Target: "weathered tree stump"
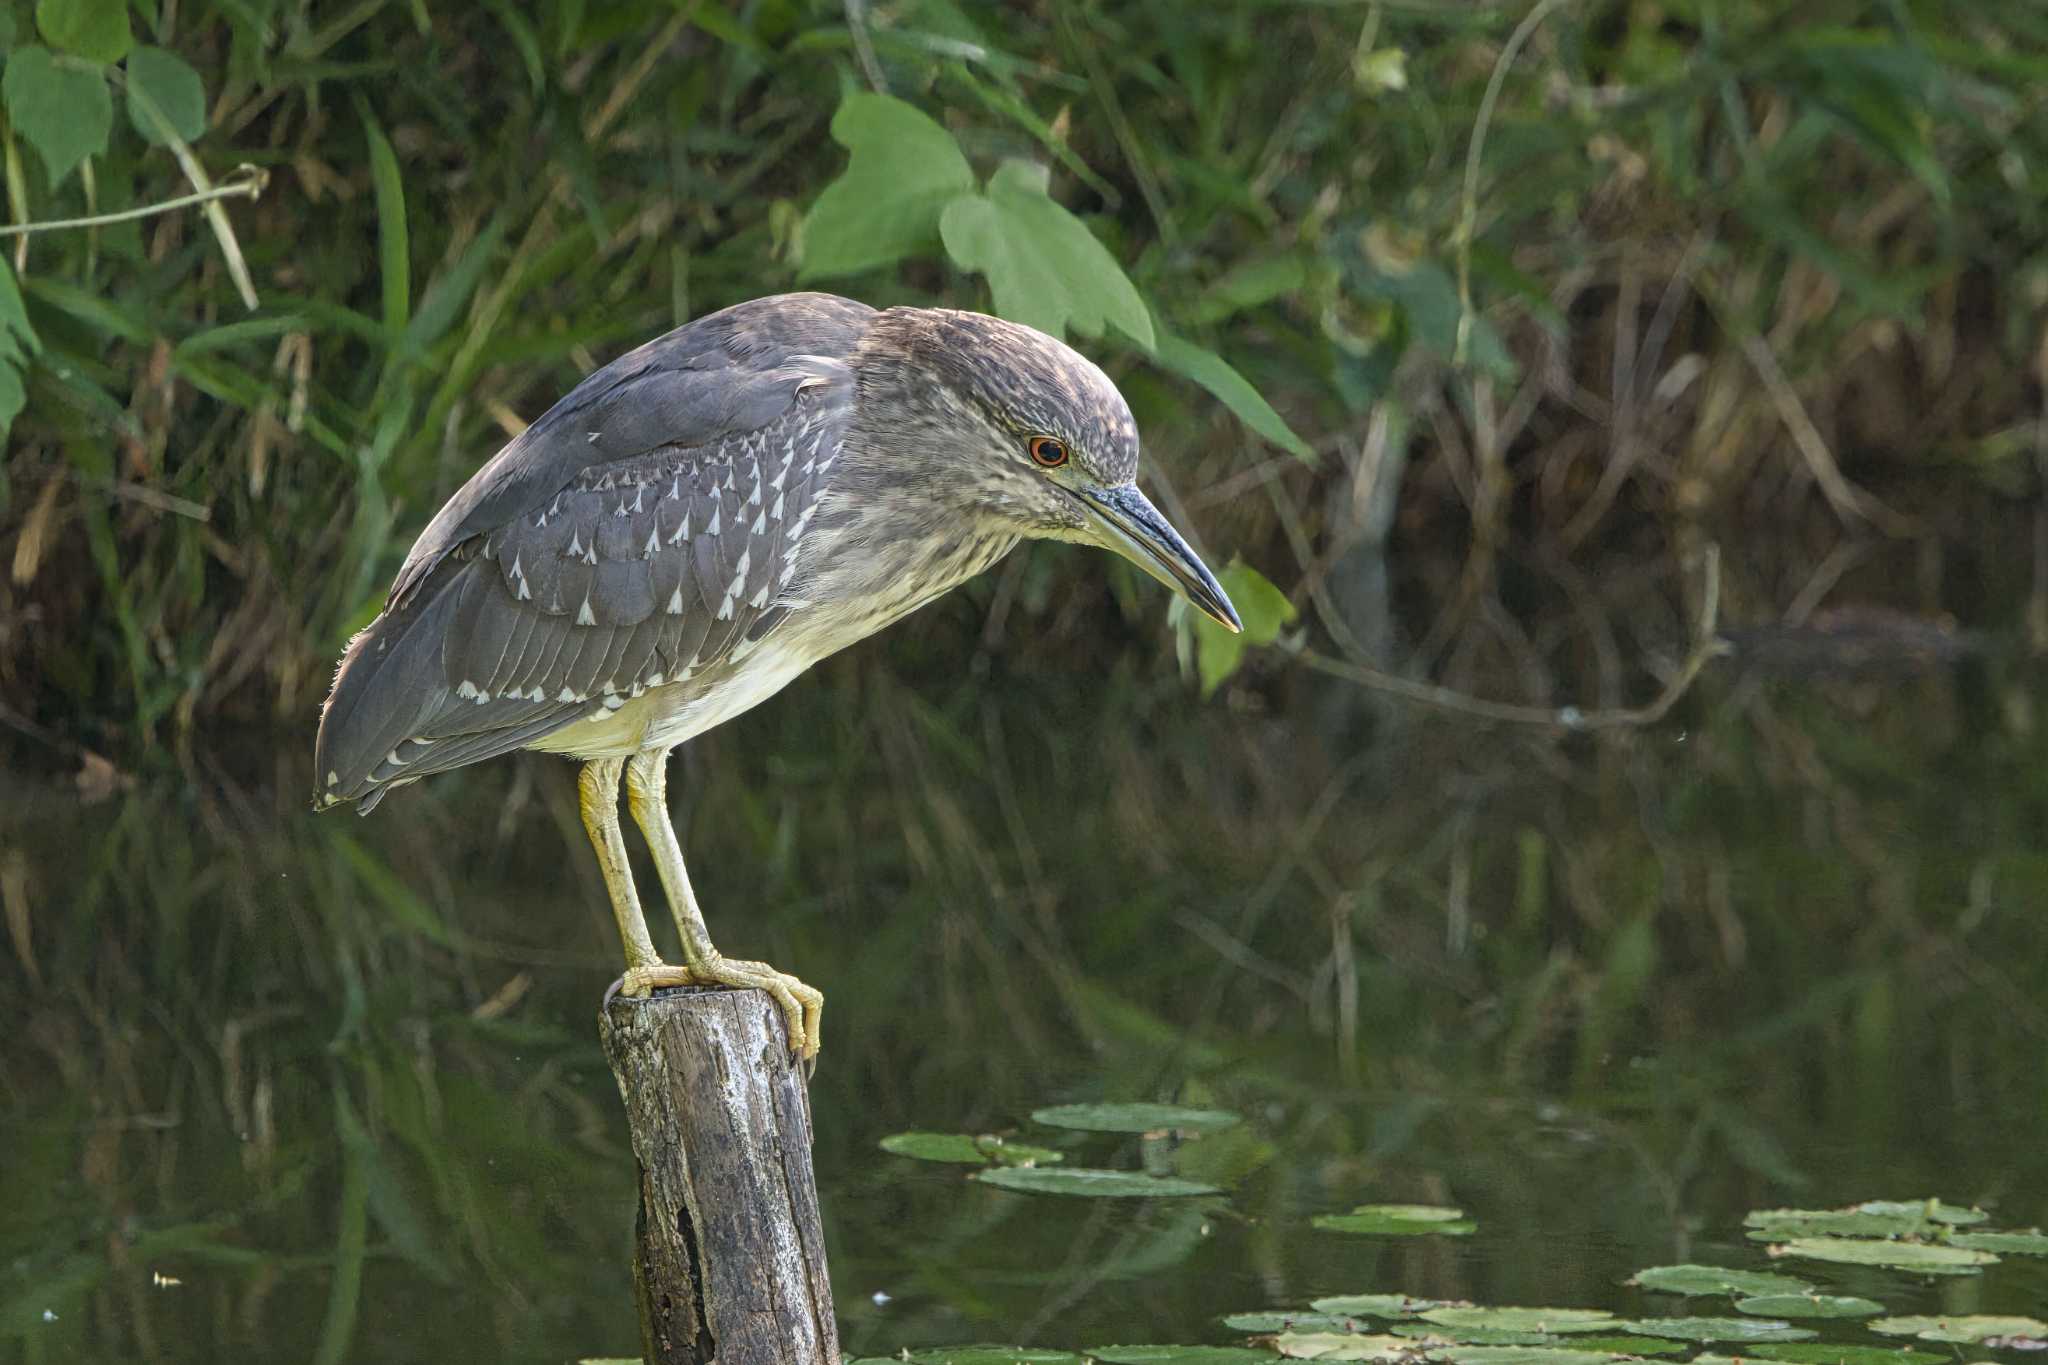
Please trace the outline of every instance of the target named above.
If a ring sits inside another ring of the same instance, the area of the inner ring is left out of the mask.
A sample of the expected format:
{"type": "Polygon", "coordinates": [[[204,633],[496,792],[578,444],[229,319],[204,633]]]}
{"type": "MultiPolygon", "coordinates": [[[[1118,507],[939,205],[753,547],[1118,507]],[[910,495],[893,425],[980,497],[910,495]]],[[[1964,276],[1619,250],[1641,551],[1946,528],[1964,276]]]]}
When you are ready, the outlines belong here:
{"type": "Polygon", "coordinates": [[[624,1102],[642,1182],[634,1269],[646,1365],[829,1365],[841,1362],[811,1160],[812,1132],[805,1081],[791,1055],[783,1015],[766,994],[757,990],[682,989],[662,992],[650,1000],[613,997],[600,1016],[603,1044],[624,1102]]]}

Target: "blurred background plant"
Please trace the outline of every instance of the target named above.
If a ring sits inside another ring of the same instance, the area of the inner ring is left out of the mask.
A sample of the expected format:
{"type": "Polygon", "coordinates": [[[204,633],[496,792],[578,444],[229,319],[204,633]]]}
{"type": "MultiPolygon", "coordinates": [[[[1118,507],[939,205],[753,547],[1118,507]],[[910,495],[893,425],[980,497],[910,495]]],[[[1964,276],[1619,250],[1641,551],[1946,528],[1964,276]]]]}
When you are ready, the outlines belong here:
{"type": "MultiPolygon", "coordinates": [[[[2048,1102],[2039,919],[2048,792],[2036,656],[2048,640],[2048,9],[1947,0],[1543,0],[1542,4],[591,0],[13,0],[0,6],[7,201],[14,225],[106,220],[0,239],[0,548],[0,900],[6,912],[0,1334],[37,1360],[50,1311],[99,1351],[173,1356],[228,1340],[326,1360],[618,1342],[630,1181],[587,1016],[614,948],[559,763],[525,758],[436,779],[368,825],[304,816],[312,718],[342,641],[372,614],[414,531],[476,464],[594,366],[656,332],[736,300],[795,287],[998,310],[1066,333],[1117,376],[1142,422],[1155,494],[1229,569],[1258,646],[1206,636],[1108,558],[1037,546],[685,753],[675,790],[714,925],[834,996],[817,1096],[821,1163],[849,1327],[867,1346],[1122,1321],[1110,1286],[1196,1264],[1151,1311],[1197,1320],[1228,1282],[1255,1300],[1329,1272],[1327,1249],[1276,1230],[1290,1210],[1469,1187],[1543,1222],[1545,1245],[1684,1244],[1716,1209],[1927,1188],[2010,1201],[2009,1226],[2045,1217],[2040,1149],[2012,1121],[2048,1102]],[[1178,1214],[1080,1223],[880,1178],[871,1144],[897,1127],[1004,1128],[1037,1102],[1104,1093],[1213,1096],[1260,1120],[1200,1157],[1252,1213],[1219,1240],[1178,1214]],[[1494,723],[1460,697],[1587,714],[1647,702],[1690,652],[1711,585],[1729,652],[1654,730],[1494,723]],[[432,1337],[394,1336],[410,1303],[434,1304],[432,1337]],[[161,1264],[205,1293],[143,1294],[161,1264]]],[[[1641,1260],[1520,1256],[1510,1241],[1485,1265],[1501,1298],[1611,1283],[1641,1260]]],[[[1433,1264],[1415,1292],[1463,1294],[1459,1266],[1433,1264]]]]}

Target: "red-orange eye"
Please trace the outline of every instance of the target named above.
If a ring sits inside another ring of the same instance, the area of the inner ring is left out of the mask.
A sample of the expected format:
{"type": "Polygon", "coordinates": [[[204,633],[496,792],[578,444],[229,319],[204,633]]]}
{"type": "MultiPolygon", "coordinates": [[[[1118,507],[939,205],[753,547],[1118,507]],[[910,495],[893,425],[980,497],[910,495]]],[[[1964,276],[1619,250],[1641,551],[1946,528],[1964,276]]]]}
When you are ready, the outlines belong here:
{"type": "Polygon", "coordinates": [[[1069,461],[1069,453],[1064,443],[1055,438],[1046,436],[1034,436],[1028,442],[1027,449],[1032,459],[1040,466],[1048,469],[1060,467],[1069,461]]]}

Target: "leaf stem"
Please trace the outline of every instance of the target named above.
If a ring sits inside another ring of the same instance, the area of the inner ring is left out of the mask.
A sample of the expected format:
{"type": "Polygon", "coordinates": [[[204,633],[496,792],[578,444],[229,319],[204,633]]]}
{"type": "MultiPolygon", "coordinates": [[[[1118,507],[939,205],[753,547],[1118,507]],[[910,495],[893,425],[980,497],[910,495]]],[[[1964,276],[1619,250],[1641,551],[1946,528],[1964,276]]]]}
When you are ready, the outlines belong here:
{"type": "Polygon", "coordinates": [[[233,182],[224,182],[209,189],[130,209],[68,219],[0,225],[0,237],[14,236],[50,231],[96,227],[135,220],[217,200],[235,197],[258,199],[267,185],[268,172],[249,163],[243,163],[232,172],[233,182]]]}

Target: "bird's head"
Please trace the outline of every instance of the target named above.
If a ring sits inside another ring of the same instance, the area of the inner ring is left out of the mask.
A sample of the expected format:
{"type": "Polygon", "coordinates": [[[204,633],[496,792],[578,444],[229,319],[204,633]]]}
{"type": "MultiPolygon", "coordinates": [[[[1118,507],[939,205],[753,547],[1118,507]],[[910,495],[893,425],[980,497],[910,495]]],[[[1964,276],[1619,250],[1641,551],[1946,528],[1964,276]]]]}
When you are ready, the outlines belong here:
{"type": "Polygon", "coordinates": [[[969,515],[995,522],[1017,535],[1093,544],[1121,554],[1233,632],[1241,628],[1235,610],[1214,575],[1135,484],[1139,453],[1137,426],[1121,393],[1099,367],[1060,341],[1034,329],[980,313],[901,307],[880,316],[859,365],[861,421],[870,442],[894,436],[911,448],[943,453],[924,482],[926,493],[969,515]]]}

